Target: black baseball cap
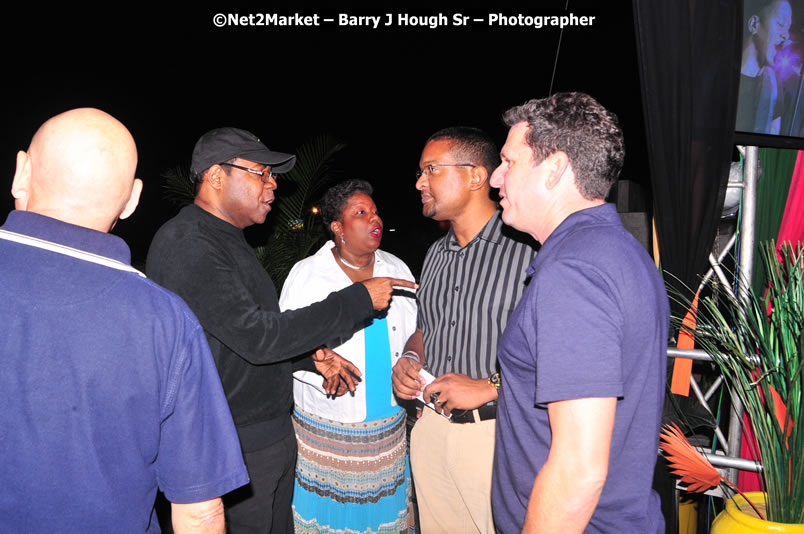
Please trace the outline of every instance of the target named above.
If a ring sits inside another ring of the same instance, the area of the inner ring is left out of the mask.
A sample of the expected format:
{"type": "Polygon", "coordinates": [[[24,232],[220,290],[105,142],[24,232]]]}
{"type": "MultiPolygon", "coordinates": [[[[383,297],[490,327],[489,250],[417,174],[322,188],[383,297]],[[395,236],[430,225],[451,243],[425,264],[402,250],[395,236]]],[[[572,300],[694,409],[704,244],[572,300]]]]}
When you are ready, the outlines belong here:
{"type": "Polygon", "coordinates": [[[291,170],[296,163],[296,155],[271,151],[253,134],[245,130],[229,127],[224,127],[211,130],[203,135],[197,142],[193,151],[191,165],[191,175],[195,180],[210,166],[236,158],[240,158],[266,165],[270,165],[272,173],[277,174],[291,170]]]}

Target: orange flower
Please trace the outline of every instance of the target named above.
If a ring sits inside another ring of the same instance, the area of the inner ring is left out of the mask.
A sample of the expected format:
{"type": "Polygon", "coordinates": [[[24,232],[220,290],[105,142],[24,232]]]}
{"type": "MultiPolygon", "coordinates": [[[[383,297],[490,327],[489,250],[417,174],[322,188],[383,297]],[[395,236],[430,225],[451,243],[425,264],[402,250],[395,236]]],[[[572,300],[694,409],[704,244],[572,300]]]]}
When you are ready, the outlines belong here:
{"type": "Polygon", "coordinates": [[[703,492],[718,486],[724,483],[743,496],[762,520],[766,519],[763,515],[745,495],[733,484],[719,473],[709,461],[695,448],[691,445],[677,425],[673,423],[663,425],[660,435],[660,445],[669,463],[673,473],[680,477],[681,481],[687,483],[689,491],[698,492],[703,492]]]}
{"type": "Polygon", "coordinates": [[[672,423],[668,425],[664,425],[661,434],[660,446],[669,462],[673,473],[680,477],[681,481],[689,484],[689,490],[695,492],[703,492],[718,486],[721,482],[721,475],[704,456],[691,445],[677,425],[672,423]]]}

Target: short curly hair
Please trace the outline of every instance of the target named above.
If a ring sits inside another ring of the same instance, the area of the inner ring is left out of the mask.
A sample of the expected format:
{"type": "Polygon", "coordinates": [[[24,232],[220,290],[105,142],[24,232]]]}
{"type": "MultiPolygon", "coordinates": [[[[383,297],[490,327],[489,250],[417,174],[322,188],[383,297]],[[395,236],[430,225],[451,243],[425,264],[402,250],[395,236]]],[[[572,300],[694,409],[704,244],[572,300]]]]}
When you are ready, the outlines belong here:
{"type": "Polygon", "coordinates": [[[522,105],[511,108],[503,116],[504,122],[510,127],[521,122],[527,123],[526,141],[533,151],[533,164],[539,164],[548,156],[557,152],[565,152],[575,173],[576,186],[583,197],[588,200],[605,199],[621,171],[625,154],[623,135],[616,115],[610,112],[589,95],[578,92],[565,93],[557,93],[547,98],[531,100],[522,105]]]}
{"type": "Polygon", "coordinates": [[[342,220],[342,215],[348,201],[355,193],[363,193],[370,196],[373,194],[373,189],[370,183],[364,180],[358,179],[349,179],[333,186],[326,191],[321,201],[321,215],[328,232],[332,235],[330,226],[333,221],[338,221],[342,220]]]}

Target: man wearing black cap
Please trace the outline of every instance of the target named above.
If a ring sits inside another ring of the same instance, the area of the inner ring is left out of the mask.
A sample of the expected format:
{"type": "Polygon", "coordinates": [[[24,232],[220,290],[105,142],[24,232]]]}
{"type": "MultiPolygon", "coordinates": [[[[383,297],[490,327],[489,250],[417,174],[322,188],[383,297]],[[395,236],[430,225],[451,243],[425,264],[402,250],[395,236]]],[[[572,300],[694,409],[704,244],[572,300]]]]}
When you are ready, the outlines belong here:
{"type": "MultiPolygon", "coordinates": [[[[411,282],[388,278],[376,278],[350,286],[309,307],[280,313],[276,289],[242,234],[245,227],[263,222],[271,208],[277,186],[274,174],[289,171],[295,163],[295,155],[271,151],[253,134],[236,128],[219,128],[202,135],[193,151],[191,173],[197,188],[196,200],[163,226],[154,237],[147,257],[147,272],[152,279],[183,297],[204,327],[237,428],[251,483],[225,498],[227,521],[230,532],[293,532],[291,505],[296,449],[295,436],[291,421],[293,364],[288,359],[316,349],[359,328],[364,321],[389,305],[392,286],[415,287],[411,282]]],[[[335,391],[341,379],[349,381],[348,370],[359,371],[330,350],[316,351],[316,367],[327,377],[326,388],[335,391]]],[[[309,357],[300,364],[313,369],[309,357]]]]}

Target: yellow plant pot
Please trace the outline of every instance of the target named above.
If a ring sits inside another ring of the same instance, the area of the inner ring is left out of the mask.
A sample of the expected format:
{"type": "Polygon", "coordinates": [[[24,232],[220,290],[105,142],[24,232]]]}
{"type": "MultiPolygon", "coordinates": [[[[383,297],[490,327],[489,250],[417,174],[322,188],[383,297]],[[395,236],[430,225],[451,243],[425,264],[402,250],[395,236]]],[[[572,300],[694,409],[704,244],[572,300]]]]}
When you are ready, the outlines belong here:
{"type": "Polygon", "coordinates": [[[696,501],[688,501],[680,500],[678,514],[679,534],[695,534],[697,531],[697,524],[698,506],[696,501]]]}
{"type": "MultiPolygon", "coordinates": [[[[715,519],[710,530],[710,534],[735,534],[768,533],[766,532],[793,534],[804,534],[804,524],[798,524],[778,523],[759,519],[754,511],[742,496],[738,494],[728,501],[725,508],[715,519]]],[[[765,498],[763,492],[747,492],[746,495],[759,510],[765,513],[765,498]]]]}

